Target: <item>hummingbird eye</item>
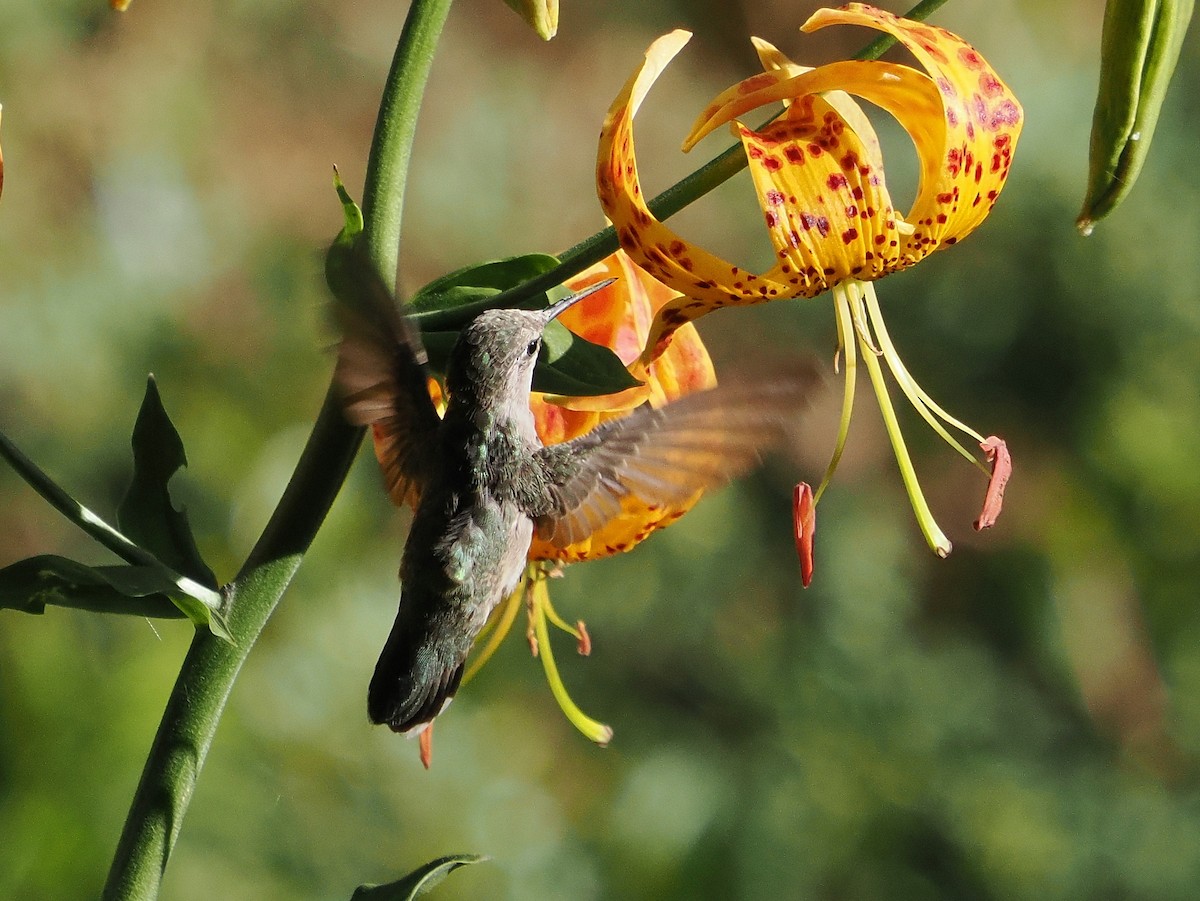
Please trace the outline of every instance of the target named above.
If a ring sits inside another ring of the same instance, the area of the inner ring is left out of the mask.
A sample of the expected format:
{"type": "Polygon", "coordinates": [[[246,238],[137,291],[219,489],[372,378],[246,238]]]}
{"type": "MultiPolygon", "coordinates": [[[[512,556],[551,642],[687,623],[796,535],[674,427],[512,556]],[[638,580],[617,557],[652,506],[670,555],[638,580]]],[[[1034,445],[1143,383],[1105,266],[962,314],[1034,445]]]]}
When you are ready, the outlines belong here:
{"type": "Polygon", "coordinates": [[[536,355],[540,348],[541,342],[540,337],[529,342],[526,349],[527,356],[531,357],[536,355]]]}

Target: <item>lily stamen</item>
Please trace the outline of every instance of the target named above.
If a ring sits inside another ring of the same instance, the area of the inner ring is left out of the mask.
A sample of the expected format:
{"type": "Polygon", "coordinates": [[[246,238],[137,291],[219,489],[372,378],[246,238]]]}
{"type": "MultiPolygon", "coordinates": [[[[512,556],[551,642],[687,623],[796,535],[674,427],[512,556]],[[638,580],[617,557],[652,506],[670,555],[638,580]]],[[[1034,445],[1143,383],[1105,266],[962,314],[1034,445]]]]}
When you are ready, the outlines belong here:
{"type": "Polygon", "coordinates": [[[547,624],[547,612],[550,606],[546,580],[540,574],[533,576],[529,591],[531,623],[540,651],[539,655],[553,696],[568,719],[581,733],[594,742],[602,746],[607,745],[613,736],[612,728],[587,716],[571,699],[554,661],[547,624]]]}

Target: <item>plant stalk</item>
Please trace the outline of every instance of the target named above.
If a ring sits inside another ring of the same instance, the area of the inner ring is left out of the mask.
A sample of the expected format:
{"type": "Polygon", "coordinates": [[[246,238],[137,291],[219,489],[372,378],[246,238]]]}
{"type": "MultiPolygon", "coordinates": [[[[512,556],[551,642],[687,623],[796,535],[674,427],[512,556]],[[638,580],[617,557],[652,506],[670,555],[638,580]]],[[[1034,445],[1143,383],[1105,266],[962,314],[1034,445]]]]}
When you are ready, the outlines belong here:
{"type": "MultiPolygon", "coordinates": [[[[155,899],[197,779],[238,672],[295,573],[343,483],[362,438],[362,430],[346,424],[331,385],[293,476],[266,528],[234,581],[226,587],[229,627],[237,644],[223,642],[206,629],[198,629],[180,670],[139,781],[103,893],[105,901],[155,899]]],[[[389,281],[395,280],[403,196],[417,115],[437,43],[452,0],[413,0],[384,89],[364,187],[364,248],[370,260],[389,281]]]]}

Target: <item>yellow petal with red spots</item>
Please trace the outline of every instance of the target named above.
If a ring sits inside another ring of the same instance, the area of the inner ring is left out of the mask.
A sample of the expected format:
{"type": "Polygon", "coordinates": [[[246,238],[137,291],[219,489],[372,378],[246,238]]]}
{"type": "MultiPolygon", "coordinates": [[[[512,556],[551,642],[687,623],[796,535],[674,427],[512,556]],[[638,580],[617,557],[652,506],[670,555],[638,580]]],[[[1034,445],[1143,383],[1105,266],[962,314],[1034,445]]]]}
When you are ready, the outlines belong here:
{"type": "Polygon", "coordinates": [[[662,307],[652,327],[642,361],[653,360],[679,326],[724,305],[816,295],[846,279],[872,280],[908,266],[971,232],[986,216],[1003,186],[1021,125],[1021,106],[978,52],[953,34],[858,3],[840,10],[819,10],[804,27],[807,32],[833,24],[858,24],[889,32],[898,38],[928,71],[882,61],[841,61],[809,70],[794,63],[765,41],[754,42],[766,71],[722,91],[703,111],[683,145],[685,150],[716,128],[729,122],[743,144],[777,262],[764,273],[749,273],[683,240],[652,217],[642,197],[633,150],[632,119],[648,88],[686,41],[678,32],[657,41],[614,104],[601,133],[597,191],[623,246],[638,263],[684,295],[662,307]],[[884,179],[878,138],[850,93],[890,111],[914,140],[921,171],[917,195],[909,214],[900,217],[893,208],[884,179]],[[737,120],[739,116],[775,101],[788,105],[783,115],[755,132],[737,120]]]}
{"type": "MultiPolygon", "coordinates": [[[[691,36],[688,32],[675,31],[655,41],[648,50],[644,62],[625,85],[610,109],[601,131],[597,168],[598,196],[606,214],[615,225],[621,246],[649,274],[692,299],[697,305],[679,319],[679,324],[718,306],[761,299],[773,290],[777,293],[785,289],[784,285],[769,285],[698,246],[686,242],[652,215],[644,201],[634,155],[632,124],[637,111],[654,81],[691,36]],[[736,281],[751,282],[742,288],[733,287],[736,281]]],[[[659,316],[674,308],[670,304],[659,316]]]]}
{"type": "Polygon", "coordinates": [[[1022,108],[1013,94],[978,51],[953,33],[941,28],[901,18],[868,5],[852,3],[840,10],[818,10],[801,29],[808,32],[833,24],[857,24],[885,31],[898,39],[924,67],[940,101],[938,116],[908,102],[912,99],[890,89],[890,84],[866,85],[862,92],[846,84],[840,86],[885,108],[897,118],[913,138],[921,163],[921,181],[916,201],[906,218],[918,229],[908,240],[905,255],[915,262],[933,250],[955,242],[971,232],[987,217],[1005,182],[1022,124],[1022,108]]]}

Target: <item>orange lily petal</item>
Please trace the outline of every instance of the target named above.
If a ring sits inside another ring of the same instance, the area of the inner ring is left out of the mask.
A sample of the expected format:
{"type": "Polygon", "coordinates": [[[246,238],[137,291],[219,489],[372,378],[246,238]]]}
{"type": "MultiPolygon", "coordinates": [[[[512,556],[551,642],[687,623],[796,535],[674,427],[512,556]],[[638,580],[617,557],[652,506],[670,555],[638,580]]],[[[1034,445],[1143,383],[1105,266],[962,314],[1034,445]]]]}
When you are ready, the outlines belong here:
{"type": "MultiPolygon", "coordinates": [[[[770,284],[697,246],[684,241],[680,236],[653,217],[645,203],[633,151],[632,119],[659,74],[690,38],[690,32],[676,31],[656,40],[647,51],[643,65],[635,72],[614,101],[601,130],[597,167],[598,196],[607,216],[614,222],[622,248],[652,276],[687,295],[695,307],[682,314],[673,303],[664,308],[657,318],[669,320],[676,327],[717,306],[776,296],[787,290],[785,284],[770,284]],[[749,287],[734,287],[737,281],[749,282],[749,287]]],[[[642,359],[647,363],[664,350],[669,333],[657,337],[642,359]]]]}

